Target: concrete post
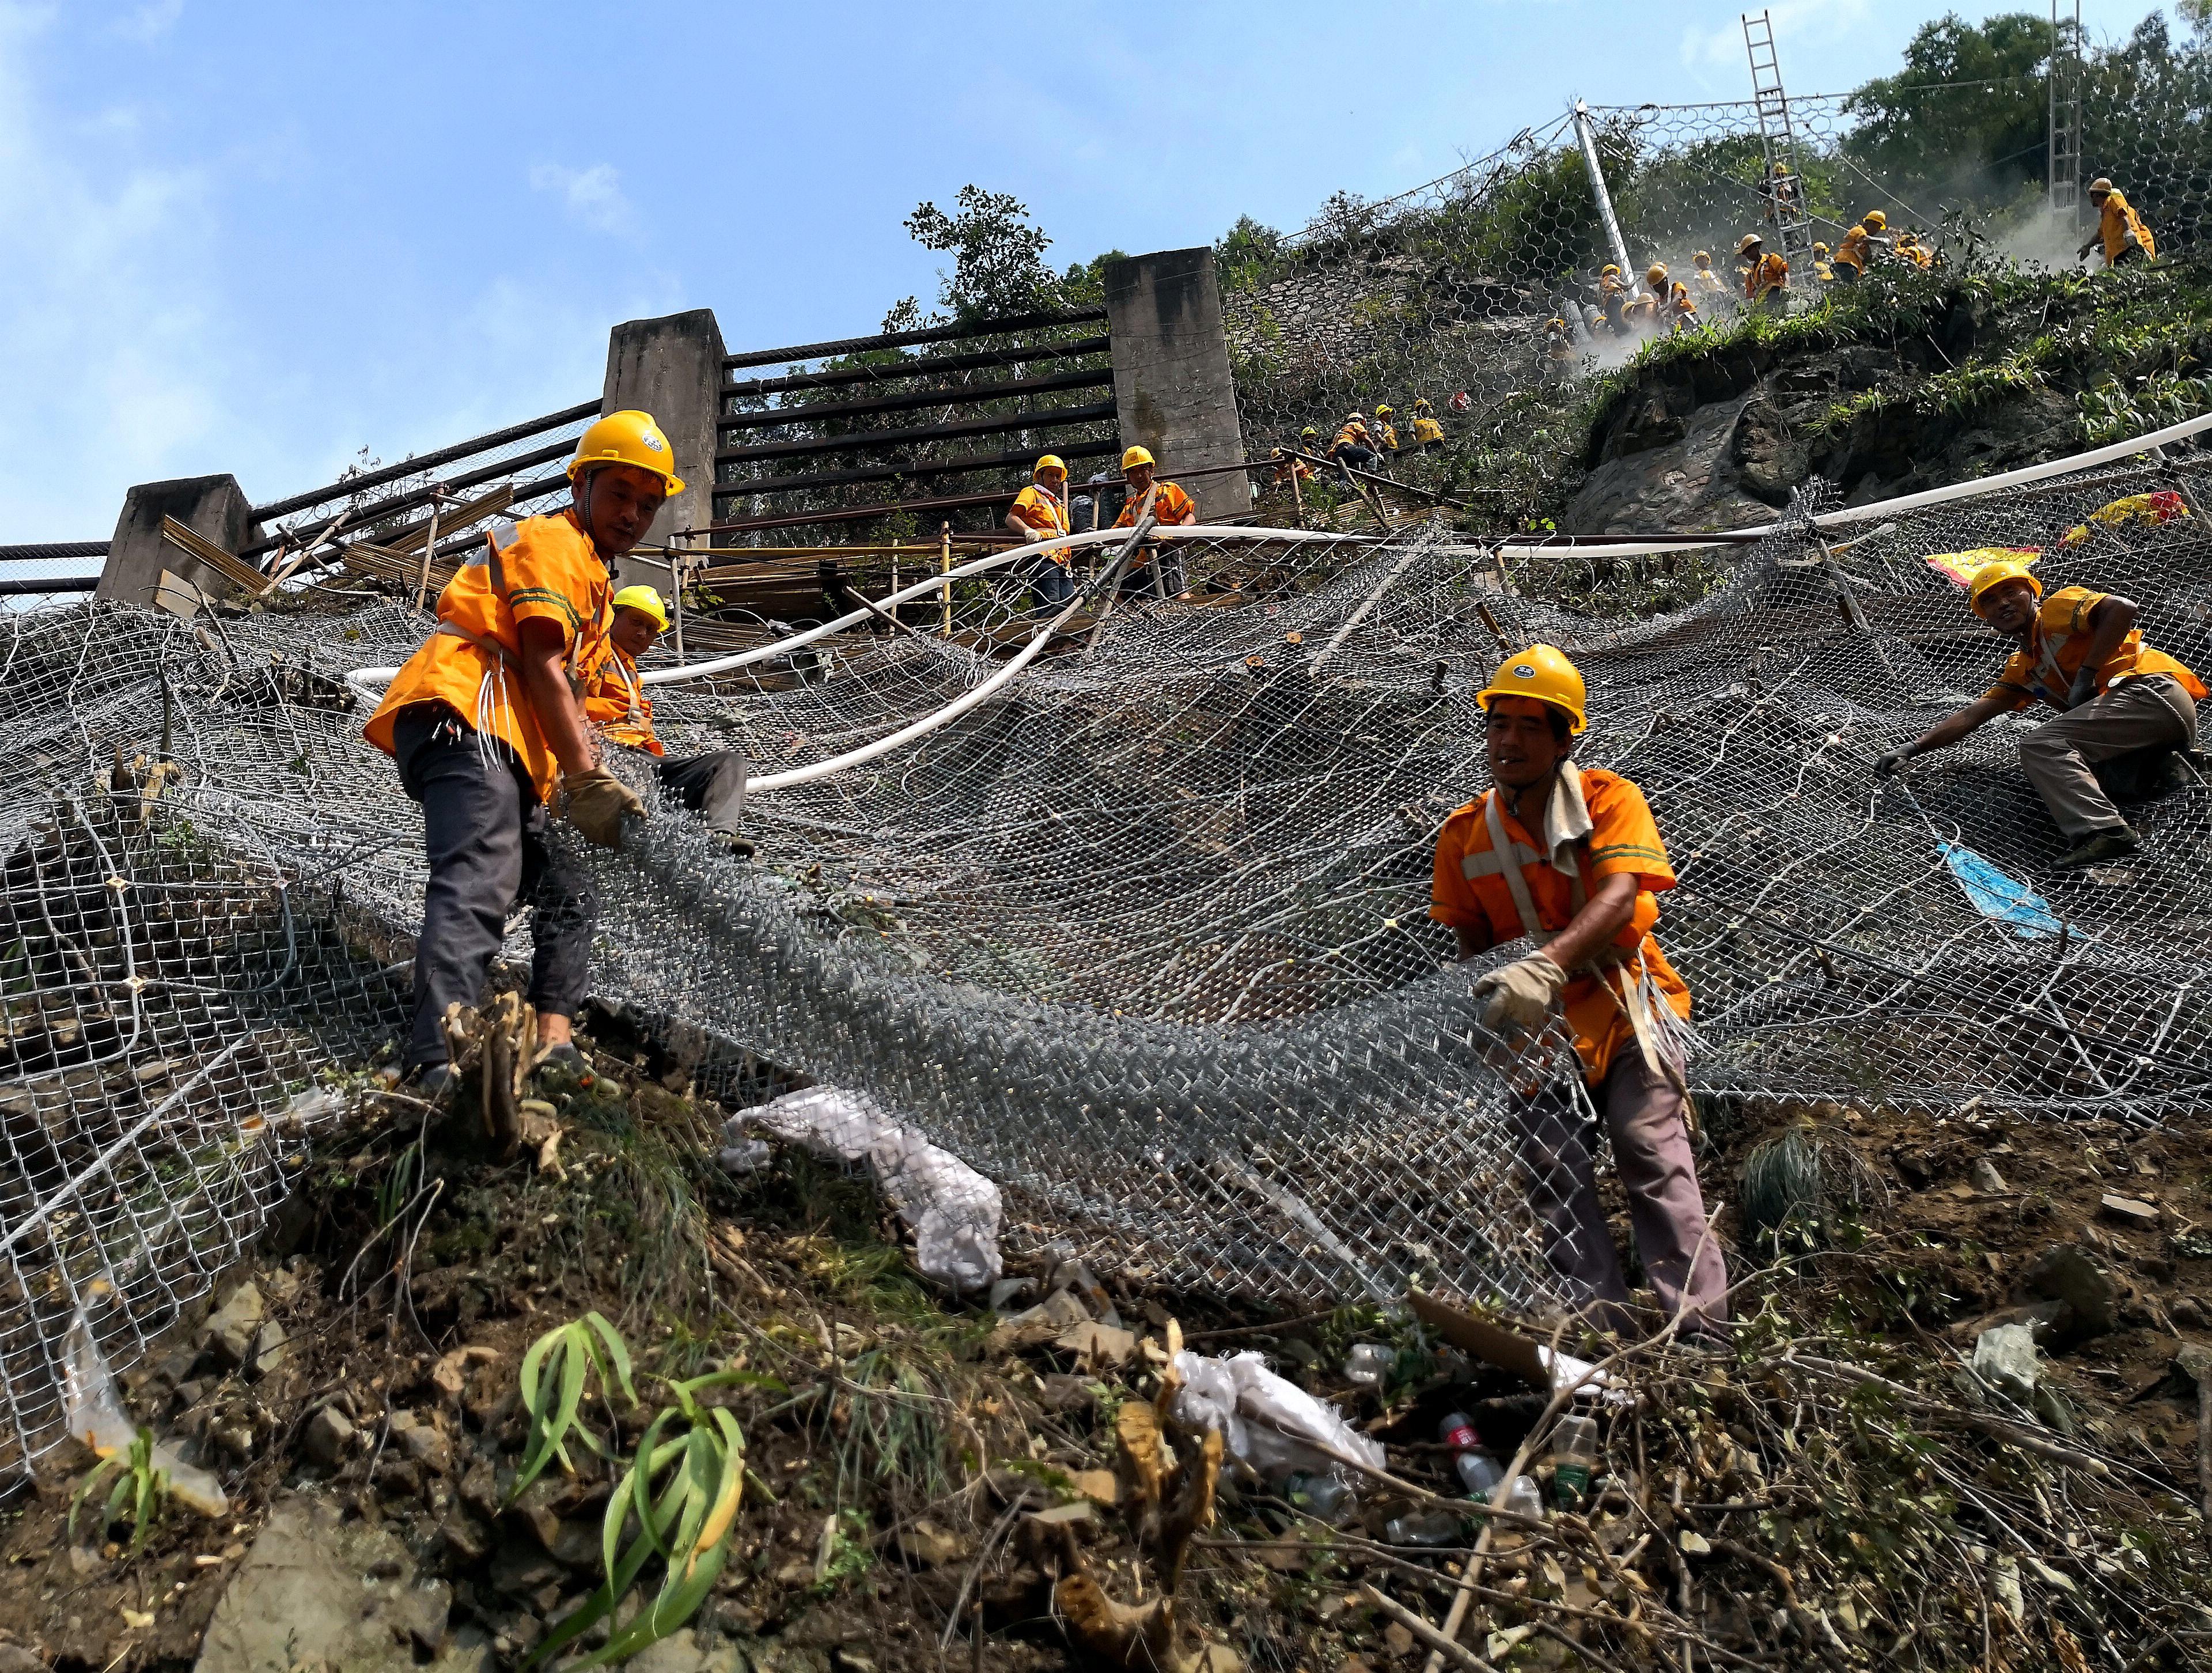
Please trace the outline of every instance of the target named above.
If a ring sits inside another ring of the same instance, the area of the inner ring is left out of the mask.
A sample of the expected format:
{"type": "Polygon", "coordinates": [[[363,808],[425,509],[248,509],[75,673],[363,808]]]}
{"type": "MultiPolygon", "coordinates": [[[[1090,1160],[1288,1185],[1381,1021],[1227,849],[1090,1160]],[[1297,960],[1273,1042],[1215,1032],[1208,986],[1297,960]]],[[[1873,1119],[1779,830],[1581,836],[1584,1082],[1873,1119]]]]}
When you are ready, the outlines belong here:
{"type": "MultiPolygon", "coordinates": [[[[1178,471],[1238,464],[1244,454],[1212,251],[1202,246],[1120,259],[1108,264],[1104,275],[1120,433],[1124,445],[1142,444],[1158,457],[1161,480],[1176,479],[1178,471]]],[[[1204,522],[1250,511],[1249,478],[1234,471],[1195,479],[1185,484],[1204,522]]]]}
{"type": "MultiPolygon", "coordinates": [[[[626,409],[645,410],[657,420],[675,450],[674,469],[686,482],[685,491],[665,504],[642,544],[660,545],[672,530],[708,526],[712,521],[718,418],[726,350],[715,316],[711,309],[696,309],[669,316],[622,323],[611,332],[602,405],[602,414],[626,409]]],[[[624,584],[644,583],[670,591],[668,566],[658,558],[638,555],[621,560],[617,578],[624,584]]]]}
{"type": "Polygon", "coordinates": [[[94,596],[140,605],[153,604],[161,573],[166,569],[210,593],[225,596],[234,589],[221,576],[161,536],[164,517],[173,517],[228,552],[235,553],[253,539],[256,527],[250,503],[233,475],[222,474],[139,484],[128,490],[94,596]]]}

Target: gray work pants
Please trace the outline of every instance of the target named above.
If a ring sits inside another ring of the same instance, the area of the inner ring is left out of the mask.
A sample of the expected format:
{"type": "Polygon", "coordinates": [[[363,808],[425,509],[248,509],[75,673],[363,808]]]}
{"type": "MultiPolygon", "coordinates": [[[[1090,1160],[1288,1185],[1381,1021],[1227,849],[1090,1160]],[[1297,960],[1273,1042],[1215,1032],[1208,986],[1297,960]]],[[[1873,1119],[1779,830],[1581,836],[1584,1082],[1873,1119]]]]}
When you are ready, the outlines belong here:
{"type": "Polygon", "coordinates": [[[568,867],[548,843],[549,814],[518,760],[503,743],[482,739],[448,707],[435,703],[409,706],[397,716],[393,737],[403,788],[422,806],[429,873],[415,961],[412,1022],[404,1061],[410,1069],[448,1060],[442,1020],[448,1005],[479,1006],[489,967],[505,940],[507,916],[518,903],[532,904],[533,960],[527,999],[541,1013],[574,1018],[586,995],[596,898],[586,879],[568,867]]]}
{"type": "MultiPolygon", "coordinates": [[[[1652,1071],[1633,1042],[1625,1043],[1593,1096],[1611,1137],[1615,1168],[1626,1192],[1635,1241],[1650,1285],[1668,1317],[1686,1305],[1686,1329],[1727,1320],[1726,1276],[1721,1250],[1706,1231],[1705,1212],[1687,1133],[1683,1093],[1662,1074],[1652,1071]]],[[[1599,1197],[1594,1161],[1596,1134],[1585,1112],[1569,1098],[1548,1089],[1518,1107],[1518,1150],[1529,1176],[1529,1199],[1543,1229],[1547,1258],[1578,1298],[1594,1299],[1595,1321],[1604,1328],[1623,1328],[1629,1319],[1619,1305],[1631,1300],[1622,1268],[1599,1197]]]]}
{"type": "Polygon", "coordinates": [[[689,810],[700,813],[710,829],[734,834],[740,832],[749,772],[747,758],[742,751],[723,751],[681,758],[662,758],[656,762],[656,771],[664,786],[689,810]]]}
{"type": "Polygon", "coordinates": [[[2144,748],[2193,749],[2198,738],[2196,705],[2184,687],[2172,675],[2160,674],[2126,678],[2081,706],[2047,721],[2021,739],[2021,767],[2068,841],[2077,843],[2097,833],[2117,830],[2127,823],[2091,770],[2093,763],[2144,748]]]}

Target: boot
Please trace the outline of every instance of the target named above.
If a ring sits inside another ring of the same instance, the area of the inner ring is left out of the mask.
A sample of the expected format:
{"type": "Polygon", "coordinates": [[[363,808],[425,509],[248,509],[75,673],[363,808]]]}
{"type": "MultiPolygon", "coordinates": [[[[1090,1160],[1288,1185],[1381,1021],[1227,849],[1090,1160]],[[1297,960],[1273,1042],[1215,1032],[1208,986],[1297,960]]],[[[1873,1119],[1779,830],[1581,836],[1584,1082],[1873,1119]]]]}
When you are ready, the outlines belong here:
{"type": "Polygon", "coordinates": [[[2055,869],[2068,871],[2081,869],[2136,854],[2141,847],[2141,836],[2133,827],[2124,824],[2093,834],[2059,859],[2055,869]]]}

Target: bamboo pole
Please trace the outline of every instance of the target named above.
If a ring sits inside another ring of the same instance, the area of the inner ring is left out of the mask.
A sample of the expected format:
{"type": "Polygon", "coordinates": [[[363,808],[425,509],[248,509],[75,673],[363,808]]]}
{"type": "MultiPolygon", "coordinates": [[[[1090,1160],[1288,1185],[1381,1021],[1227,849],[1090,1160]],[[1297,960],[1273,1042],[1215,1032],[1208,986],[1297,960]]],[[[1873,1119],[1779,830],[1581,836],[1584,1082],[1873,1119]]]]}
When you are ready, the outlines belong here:
{"type": "MultiPolygon", "coordinates": [[[[952,591],[949,580],[941,585],[940,594],[942,636],[950,639],[952,632],[952,591]]],[[[940,543],[941,571],[948,575],[953,567],[952,561],[950,523],[947,520],[941,525],[940,543]]]]}
{"type": "Polygon", "coordinates": [[[433,557],[436,548],[438,523],[445,496],[442,490],[434,489],[428,528],[428,538],[425,542],[417,591],[415,600],[415,609],[419,611],[424,608],[431,574],[433,557]]]}

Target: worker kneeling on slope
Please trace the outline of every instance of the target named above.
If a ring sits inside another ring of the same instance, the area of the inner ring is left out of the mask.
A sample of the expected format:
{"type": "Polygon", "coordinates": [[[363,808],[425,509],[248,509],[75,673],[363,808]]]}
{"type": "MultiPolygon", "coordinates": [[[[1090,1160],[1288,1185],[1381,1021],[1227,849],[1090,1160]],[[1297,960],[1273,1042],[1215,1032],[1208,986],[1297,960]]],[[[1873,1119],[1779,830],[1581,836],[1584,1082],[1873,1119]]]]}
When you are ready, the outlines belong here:
{"type": "Polygon", "coordinates": [[[611,627],[610,563],[636,546],[667,496],[682,490],[666,438],[648,414],[627,410],[602,417],[586,429],[569,465],[571,506],[492,535],[437,599],[438,629],[400,669],[363,731],[368,741],[395,757],[404,789],[423,807],[428,876],[415,962],[412,1022],[403,1064],[426,1091],[441,1086],[447,1073],[443,1019],[449,1005],[476,1006],[514,904],[532,901],[534,957],[527,999],[538,1009],[545,1057],[576,1058],[570,1023],[585,995],[595,903],[586,884],[560,862],[547,837],[556,787],[568,819],[589,843],[619,847],[623,815],[644,811],[639,799],[604,766],[578,694],[581,672],[611,627]]]}
{"type": "Polygon", "coordinates": [[[2061,868],[2078,868],[2135,853],[2140,836],[2119,812],[2094,767],[2144,751],[2162,755],[2196,748],[2198,733],[2197,706],[2208,690],[2186,666],[2143,642],[2134,601],[2071,586],[2043,599],[2043,587],[2023,560],[2007,558],[1986,563],[1971,578],[1970,606],[1992,627],[2019,643],[1991,689],[1900,750],[1883,755],[1875,765],[1877,776],[1890,777],[1911,756],[1955,744],[1999,715],[2019,711],[2038,698],[2060,712],[2021,740],[2021,767],[2073,848],[2058,862],[2061,868]]]}
{"type": "MultiPolygon", "coordinates": [[[[1474,988],[1486,1027],[1508,1036],[1540,1030],[1559,1005],[1575,1039],[1585,1084],[1608,1129],[1643,1263],[1661,1304],[1692,1329],[1712,1329],[1727,1317],[1722,1253],[1709,1235],[1686,1127],[1681,1040],[1691,995],[1650,933],[1659,913],[1656,897],[1676,881],[1644,794],[1628,779],[1574,762],[1571,739],[1586,727],[1584,679],[1559,649],[1538,644],[1502,664],[1478,699],[1486,715],[1487,757],[1494,788],[1449,817],[1437,842],[1431,916],[1453,928],[1462,959],[1523,936],[1534,945],[1528,954],[1483,976],[1474,988]]],[[[1624,1327],[1629,1295],[1595,1185],[1590,1122],[1570,1089],[1545,1086],[1518,1109],[1519,1144],[1553,1267],[1592,1299],[1601,1325],[1624,1327]]]]}
{"type": "Polygon", "coordinates": [[[686,757],[669,758],[655,732],[652,701],[643,694],[637,664],[669,623],[661,596],[649,585],[624,587],[612,597],[612,625],[582,671],[585,715],[606,741],[654,757],[654,770],[664,788],[684,807],[700,814],[724,847],[749,855],[752,847],[742,836],[742,818],[750,766],[742,750],[715,751],[686,757]]]}
{"type": "MultiPolygon", "coordinates": [[[[1068,471],[1059,456],[1048,453],[1038,458],[1033,471],[1033,482],[1020,491],[1003,523],[1008,531],[1024,542],[1041,542],[1067,535],[1071,531],[1064,496],[1068,471]]],[[[1038,613],[1052,614],[1074,596],[1068,548],[1062,546],[1050,552],[1029,557],[1024,563],[1038,613]]]]}
{"type": "MultiPolygon", "coordinates": [[[[1127,502],[1114,527],[1133,528],[1147,511],[1159,526],[1191,526],[1198,522],[1195,507],[1186,492],[1172,482],[1155,482],[1156,461],[1148,450],[1139,445],[1125,449],[1121,464],[1127,487],[1127,502]]],[[[1171,543],[1143,544],[1124,569],[1119,589],[1125,593],[1151,593],[1160,597],[1178,596],[1182,589],[1182,560],[1171,543]]]]}

